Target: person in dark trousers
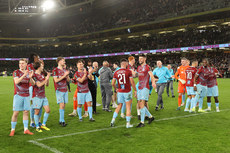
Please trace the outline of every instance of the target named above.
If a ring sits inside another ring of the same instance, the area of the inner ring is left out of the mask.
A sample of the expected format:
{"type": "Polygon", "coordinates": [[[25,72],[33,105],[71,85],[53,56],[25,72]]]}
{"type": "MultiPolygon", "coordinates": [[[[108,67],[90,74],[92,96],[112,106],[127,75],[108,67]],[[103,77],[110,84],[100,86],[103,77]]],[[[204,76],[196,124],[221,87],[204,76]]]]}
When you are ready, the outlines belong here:
{"type": "Polygon", "coordinates": [[[112,88],[111,82],[109,81],[113,78],[113,74],[110,68],[109,67],[109,63],[107,61],[103,61],[103,67],[99,70],[100,80],[100,84],[102,100],[103,108],[104,111],[112,112],[109,108],[113,93],[112,88]]]}
{"type": "Polygon", "coordinates": [[[96,114],[96,100],[97,90],[97,86],[96,77],[99,77],[98,70],[98,64],[97,62],[92,63],[95,65],[92,65],[91,59],[90,61],[89,59],[87,66],[87,70],[91,67],[93,68],[93,72],[92,75],[93,76],[92,80],[89,80],[88,82],[88,86],[92,96],[93,113],[96,114]]]}
{"type": "MultiPolygon", "coordinates": [[[[167,85],[166,89],[168,97],[169,97],[169,88],[171,91],[172,98],[175,98],[173,87],[173,78],[171,77],[172,78],[168,78],[167,85]]],[[[168,65],[167,67],[172,77],[173,75],[174,77],[174,73],[172,67],[171,69],[171,65],[168,65]]]]}

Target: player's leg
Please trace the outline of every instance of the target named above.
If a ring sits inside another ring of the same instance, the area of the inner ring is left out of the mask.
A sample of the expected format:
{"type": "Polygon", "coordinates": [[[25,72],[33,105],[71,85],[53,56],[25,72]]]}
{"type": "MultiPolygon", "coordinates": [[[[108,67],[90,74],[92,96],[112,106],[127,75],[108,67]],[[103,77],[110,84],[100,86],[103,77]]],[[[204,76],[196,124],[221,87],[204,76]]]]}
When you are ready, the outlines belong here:
{"type": "Polygon", "coordinates": [[[13,111],[13,113],[11,121],[11,131],[9,136],[14,136],[16,126],[17,122],[18,114],[19,116],[19,111],[13,111]]]}
{"type": "Polygon", "coordinates": [[[178,87],[178,106],[177,110],[180,110],[181,105],[182,101],[182,97],[184,90],[183,89],[183,85],[179,80],[178,87]]]}
{"type": "Polygon", "coordinates": [[[86,101],[84,104],[84,111],[85,111],[83,116],[82,117],[84,118],[89,116],[88,110],[88,106],[86,101]]]}
{"type": "MultiPolygon", "coordinates": [[[[126,128],[130,128],[134,126],[130,124],[131,118],[131,108],[132,100],[131,100],[127,102],[126,103],[126,128]]],[[[131,94],[132,94],[132,93],[131,92],[131,94]]]]}
{"type": "Polygon", "coordinates": [[[121,118],[125,118],[126,105],[125,101],[123,105],[122,104],[121,113],[121,118]]]}
{"type": "Polygon", "coordinates": [[[207,111],[211,111],[211,96],[207,96],[207,104],[208,108],[204,110],[207,111]]]}
{"type": "Polygon", "coordinates": [[[77,95],[78,89],[76,89],[74,93],[73,100],[73,112],[68,115],[70,116],[76,116],[77,114],[77,95]]]}
{"type": "Polygon", "coordinates": [[[203,107],[203,100],[205,96],[206,98],[207,94],[207,87],[200,85],[201,90],[200,94],[199,103],[199,108],[198,112],[206,112],[202,109],[203,107]]]}
{"type": "Polygon", "coordinates": [[[42,132],[41,128],[40,130],[39,121],[39,115],[40,109],[36,109],[35,107],[34,111],[35,111],[34,115],[34,119],[36,127],[36,131],[38,132],[42,132]]]}
{"type": "Polygon", "coordinates": [[[11,121],[11,131],[9,136],[14,136],[16,126],[17,122],[17,118],[18,118],[19,111],[22,111],[23,109],[23,98],[20,96],[16,94],[15,96],[14,94],[13,103],[13,113],[11,121]]]}
{"type": "MultiPolygon", "coordinates": [[[[114,127],[115,121],[118,115],[120,110],[121,110],[123,103],[119,103],[119,102],[118,100],[118,105],[113,114],[113,115],[110,125],[112,127],[114,127]]],[[[119,98],[118,97],[118,99],[119,99],[119,98]]]]}
{"type": "Polygon", "coordinates": [[[187,95],[186,105],[184,111],[187,112],[189,111],[189,105],[190,107],[191,108],[190,104],[191,104],[192,95],[191,97],[191,95],[187,95]]]}
{"type": "Polygon", "coordinates": [[[41,128],[45,130],[50,131],[50,130],[46,125],[46,123],[48,119],[50,113],[50,109],[47,98],[44,98],[43,105],[43,106],[45,110],[45,112],[43,118],[43,124],[42,122],[41,128]]]}
{"type": "Polygon", "coordinates": [[[216,112],[220,112],[219,107],[219,102],[218,98],[219,94],[218,90],[218,86],[214,86],[213,91],[213,93],[215,101],[216,108],[216,112]]]}
{"type": "Polygon", "coordinates": [[[85,93],[78,93],[77,96],[78,104],[77,113],[78,111],[79,121],[82,121],[82,105],[84,105],[86,99],[85,98],[85,93]]]}
{"type": "Polygon", "coordinates": [[[196,97],[195,99],[196,96],[194,91],[194,95],[192,95],[191,104],[190,111],[191,113],[195,113],[196,101],[196,97]]]}
{"type": "Polygon", "coordinates": [[[32,98],[33,90],[33,86],[30,86],[29,88],[30,100],[31,104],[30,111],[30,127],[34,127],[33,128],[35,127],[34,120],[34,115],[33,102],[32,98]]]}
{"type": "Polygon", "coordinates": [[[24,134],[33,135],[33,133],[29,131],[28,127],[29,121],[28,123],[29,115],[30,105],[30,101],[29,97],[23,97],[23,111],[24,109],[23,114],[23,120],[24,130],[24,134]]]}
{"type": "Polygon", "coordinates": [[[92,97],[90,91],[84,95],[87,97],[85,97],[88,108],[89,115],[89,119],[91,122],[95,121],[93,118],[92,113],[93,115],[92,104],[92,97]]]}

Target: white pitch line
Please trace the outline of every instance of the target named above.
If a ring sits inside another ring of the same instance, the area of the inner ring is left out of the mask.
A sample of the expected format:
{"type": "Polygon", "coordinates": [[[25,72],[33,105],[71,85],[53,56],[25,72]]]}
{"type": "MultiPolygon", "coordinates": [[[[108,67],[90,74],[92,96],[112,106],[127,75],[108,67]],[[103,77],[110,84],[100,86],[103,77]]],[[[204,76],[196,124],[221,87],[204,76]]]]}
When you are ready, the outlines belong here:
{"type": "Polygon", "coordinates": [[[45,149],[46,149],[52,152],[57,153],[64,153],[60,151],[55,148],[52,148],[42,143],[36,142],[38,141],[31,140],[27,142],[33,143],[33,144],[45,149]]]}
{"type": "MultiPolygon", "coordinates": [[[[69,136],[77,135],[81,134],[90,133],[101,131],[109,130],[118,128],[123,127],[126,125],[121,125],[119,126],[114,127],[110,128],[112,127],[108,128],[105,128],[93,130],[80,132],[72,133],[63,135],[55,136],[48,137],[46,138],[36,139],[36,141],[41,141],[49,139],[58,138],[69,136]]],[[[171,120],[181,118],[186,118],[188,117],[201,115],[206,114],[214,113],[216,111],[212,111],[212,112],[201,113],[188,115],[182,116],[172,117],[168,118],[164,118],[156,120],[153,121],[155,122],[163,121],[167,120],[171,120]]],[[[230,110],[230,109],[227,109],[223,110],[220,111],[226,111],[230,110]]]]}
{"type": "MultiPolygon", "coordinates": [[[[57,153],[62,153],[62,152],[57,150],[56,148],[52,148],[42,143],[37,142],[40,141],[41,141],[49,139],[59,138],[63,137],[76,135],[88,133],[92,133],[94,132],[110,130],[122,127],[124,127],[124,125],[121,125],[119,126],[107,128],[98,129],[94,130],[79,132],[67,134],[63,135],[47,137],[48,138],[43,138],[34,140],[30,140],[27,142],[33,143],[33,144],[45,149],[46,149],[52,152],[57,153]]],[[[208,112],[204,113],[194,114],[182,116],[172,117],[168,118],[164,118],[156,120],[153,121],[156,122],[170,120],[182,118],[186,118],[189,117],[202,115],[207,114],[213,113],[216,111],[211,111],[213,112],[208,112]]],[[[224,111],[229,111],[230,109],[224,109],[226,110],[221,110],[221,112],[224,111]]]]}

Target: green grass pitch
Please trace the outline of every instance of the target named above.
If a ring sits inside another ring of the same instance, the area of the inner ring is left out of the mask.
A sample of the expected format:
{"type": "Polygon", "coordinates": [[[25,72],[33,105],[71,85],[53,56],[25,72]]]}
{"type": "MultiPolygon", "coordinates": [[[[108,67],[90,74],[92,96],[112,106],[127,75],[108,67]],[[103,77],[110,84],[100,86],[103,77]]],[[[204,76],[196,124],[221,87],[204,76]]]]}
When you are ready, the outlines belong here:
{"type": "MultiPolygon", "coordinates": [[[[157,112],[153,109],[156,104],[157,95],[154,91],[149,99],[150,112],[155,116],[156,120],[150,125],[146,124],[145,128],[135,128],[127,129],[122,125],[125,125],[125,119],[118,117],[116,121],[116,128],[110,128],[110,123],[113,113],[102,111],[102,107],[97,107],[98,114],[93,116],[97,121],[93,123],[88,121],[88,118],[84,118],[82,123],[79,122],[77,117],[72,117],[66,116],[72,111],[73,107],[72,99],[76,85],[71,85],[72,92],[69,95],[69,102],[66,107],[65,112],[65,119],[68,124],[68,127],[60,127],[58,123],[59,115],[59,108],[56,102],[53,81],[50,79],[50,87],[46,88],[46,95],[49,101],[51,112],[47,124],[51,131],[45,131],[42,133],[36,133],[34,129],[29,129],[36,134],[32,136],[23,134],[22,114],[21,112],[18,118],[18,122],[16,128],[16,132],[14,137],[9,137],[12,112],[13,96],[13,80],[12,77],[0,78],[0,102],[1,106],[0,113],[0,152],[7,153],[18,152],[16,153],[29,152],[35,153],[44,152],[74,152],[87,153],[91,152],[96,153],[110,152],[115,153],[136,153],[140,152],[145,153],[206,153],[230,153],[230,105],[229,101],[230,97],[230,79],[218,79],[220,96],[219,99],[221,112],[218,113],[214,112],[215,108],[214,99],[212,99],[212,112],[200,114],[199,113],[193,114],[187,113],[182,110],[176,112],[177,104],[177,98],[170,98],[164,93],[163,97],[165,109],[157,112]],[[28,142],[31,140],[41,145],[41,146],[28,142]],[[60,137],[52,137],[54,136],[62,136],[60,137]]],[[[136,116],[136,101],[134,98],[132,115],[136,116]]],[[[100,89],[98,88],[97,102],[101,103],[100,89]]],[[[136,125],[139,121],[135,117],[130,121],[136,125]]],[[[174,83],[174,91],[176,94],[177,88],[177,83],[174,83]]],[[[207,108],[206,99],[205,97],[203,108],[207,108]]]]}

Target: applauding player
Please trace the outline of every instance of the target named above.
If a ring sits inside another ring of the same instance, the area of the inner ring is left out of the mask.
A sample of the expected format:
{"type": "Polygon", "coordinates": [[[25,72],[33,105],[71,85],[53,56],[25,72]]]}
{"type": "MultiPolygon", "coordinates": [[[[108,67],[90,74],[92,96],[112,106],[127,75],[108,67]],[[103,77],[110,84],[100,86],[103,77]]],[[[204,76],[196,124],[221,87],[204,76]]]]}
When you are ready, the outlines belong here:
{"type": "Polygon", "coordinates": [[[86,101],[88,107],[89,119],[91,122],[95,121],[92,116],[92,98],[91,94],[89,90],[88,83],[88,79],[91,79],[92,81],[92,74],[93,70],[91,66],[91,68],[89,68],[89,72],[88,73],[84,67],[84,62],[83,60],[79,60],[77,63],[78,72],[77,70],[76,74],[75,72],[74,79],[77,83],[78,92],[77,95],[78,106],[77,110],[80,122],[81,120],[82,122],[82,105],[84,105],[86,101]]]}
{"type": "Polygon", "coordinates": [[[27,60],[25,59],[20,59],[19,62],[19,68],[21,69],[16,70],[13,72],[14,82],[14,90],[13,109],[13,113],[11,123],[11,132],[9,136],[14,136],[16,124],[17,124],[17,118],[19,114],[19,111],[23,111],[23,118],[24,130],[24,134],[34,135],[28,129],[28,115],[30,108],[29,86],[29,84],[30,82],[33,86],[35,83],[33,79],[32,80],[33,72],[34,71],[30,72],[27,69],[26,71],[27,64],[27,60]]]}
{"type": "Polygon", "coordinates": [[[126,128],[134,127],[130,124],[131,118],[131,111],[132,95],[131,84],[134,90],[135,96],[137,91],[135,85],[132,75],[132,73],[131,71],[127,69],[128,63],[129,62],[125,59],[122,59],[120,63],[121,67],[120,69],[115,72],[113,78],[112,82],[112,86],[113,86],[115,91],[117,91],[117,98],[118,106],[115,111],[111,122],[111,126],[114,126],[115,120],[118,115],[118,114],[121,109],[123,104],[126,103],[126,123],[127,121],[126,128]],[[118,89],[116,86],[116,80],[118,84],[118,89]]]}
{"type": "Polygon", "coordinates": [[[59,124],[63,127],[64,127],[68,124],[66,124],[64,118],[64,114],[65,104],[68,103],[68,96],[67,85],[67,81],[70,81],[69,75],[69,71],[68,71],[64,69],[65,63],[65,59],[62,57],[58,57],[56,61],[57,61],[58,67],[56,67],[53,71],[53,76],[55,89],[56,93],[57,103],[58,103],[60,108],[59,111],[60,116],[59,119],[59,124]]]}
{"type": "Polygon", "coordinates": [[[184,111],[187,112],[189,111],[189,104],[190,106],[190,112],[195,112],[196,103],[195,96],[196,94],[194,90],[194,78],[197,71],[198,61],[196,61],[196,60],[192,62],[192,66],[187,68],[185,72],[186,74],[186,85],[187,95],[187,99],[185,109],[184,111]]]}
{"type": "Polygon", "coordinates": [[[35,110],[34,119],[36,127],[36,131],[38,132],[42,132],[42,129],[49,131],[50,129],[46,127],[46,123],[50,112],[50,110],[49,106],[48,101],[45,95],[45,85],[47,86],[49,85],[49,81],[50,73],[48,73],[46,77],[45,77],[42,73],[44,69],[44,64],[43,66],[42,62],[35,62],[34,65],[35,72],[33,78],[34,82],[35,80],[35,84],[33,87],[33,109],[35,110]],[[40,127],[39,122],[39,114],[42,107],[44,107],[45,111],[43,119],[43,123],[40,127]],[[41,127],[41,130],[40,128],[41,127]]]}

